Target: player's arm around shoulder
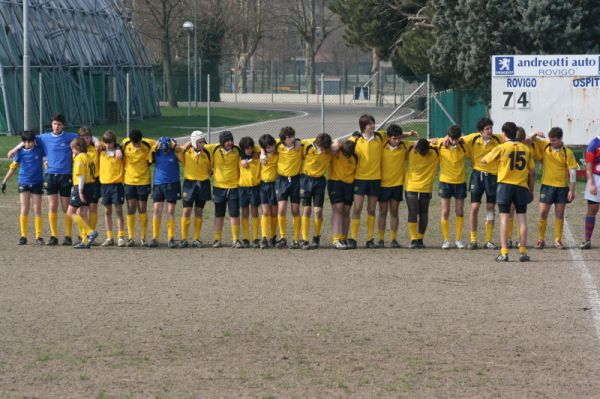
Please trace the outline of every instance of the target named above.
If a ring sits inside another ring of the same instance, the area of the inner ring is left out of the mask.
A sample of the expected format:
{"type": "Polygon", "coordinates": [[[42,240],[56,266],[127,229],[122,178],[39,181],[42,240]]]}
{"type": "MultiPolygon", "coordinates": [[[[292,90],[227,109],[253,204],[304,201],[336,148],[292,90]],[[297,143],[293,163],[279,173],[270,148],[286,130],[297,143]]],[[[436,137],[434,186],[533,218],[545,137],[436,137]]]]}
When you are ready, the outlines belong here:
{"type": "Polygon", "coordinates": [[[499,157],[502,150],[502,144],[498,146],[494,147],[486,156],[482,158],[480,162],[485,165],[492,162],[499,157]]]}

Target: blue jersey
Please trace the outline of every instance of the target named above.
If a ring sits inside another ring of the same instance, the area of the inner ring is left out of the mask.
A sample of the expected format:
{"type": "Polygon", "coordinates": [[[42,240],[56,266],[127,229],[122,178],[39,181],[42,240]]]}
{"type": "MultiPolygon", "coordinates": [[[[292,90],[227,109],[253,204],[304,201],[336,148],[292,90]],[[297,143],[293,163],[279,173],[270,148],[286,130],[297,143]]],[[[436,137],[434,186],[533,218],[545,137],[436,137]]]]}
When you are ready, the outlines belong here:
{"type": "Polygon", "coordinates": [[[154,163],[155,161],[154,180],[154,184],[163,184],[179,182],[180,177],[178,160],[175,151],[164,152],[159,150],[153,153],[154,163]]]}
{"type": "Polygon", "coordinates": [[[70,146],[72,140],[79,136],[75,133],[63,131],[60,135],[55,135],[51,132],[44,133],[36,137],[36,143],[42,147],[48,163],[48,167],[45,173],[54,174],[72,174],[72,152],[70,146]]]}
{"type": "Polygon", "coordinates": [[[17,152],[14,158],[14,162],[19,165],[19,176],[18,183],[21,185],[34,185],[43,183],[43,164],[44,152],[40,146],[37,145],[30,149],[20,148],[17,152]]]}

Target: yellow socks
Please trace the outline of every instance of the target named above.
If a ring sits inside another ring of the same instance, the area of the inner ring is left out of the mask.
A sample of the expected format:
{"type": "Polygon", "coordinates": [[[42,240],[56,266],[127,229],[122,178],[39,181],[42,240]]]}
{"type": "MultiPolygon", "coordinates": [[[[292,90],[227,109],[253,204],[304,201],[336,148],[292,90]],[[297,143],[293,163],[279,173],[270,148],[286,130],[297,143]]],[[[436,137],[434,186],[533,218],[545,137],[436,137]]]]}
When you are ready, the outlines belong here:
{"type": "Polygon", "coordinates": [[[97,212],[90,212],[89,215],[89,225],[92,230],[95,230],[97,226],[97,212]]]}
{"type": "Polygon", "coordinates": [[[145,240],[146,239],[148,223],[148,214],[146,213],[141,213],[140,215],[139,213],[140,223],[140,238],[145,240]]]}
{"type": "Polygon", "coordinates": [[[485,230],[485,238],[486,242],[488,242],[492,241],[493,232],[494,222],[492,221],[486,221],[485,230]]]}
{"type": "Polygon", "coordinates": [[[280,236],[282,239],[287,237],[287,219],[285,215],[280,215],[277,217],[279,228],[280,236]]]}
{"type": "Polygon", "coordinates": [[[513,217],[509,217],[508,221],[508,225],[507,229],[508,231],[508,239],[511,240],[513,236],[514,219],[513,217]]]}
{"type": "Polygon", "coordinates": [[[385,230],[378,230],[378,239],[379,241],[383,241],[385,238],[385,230]]]}
{"type": "Polygon", "coordinates": [[[440,222],[442,235],[444,241],[449,241],[449,232],[450,228],[449,224],[449,220],[445,220],[441,219],[440,222]]]}
{"type": "Polygon", "coordinates": [[[113,232],[112,230],[108,231],[107,229],[106,236],[107,234],[107,239],[113,239],[114,237],[113,232]]]}
{"type": "Polygon", "coordinates": [[[59,236],[57,234],[58,217],[57,213],[53,212],[49,212],[48,214],[48,218],[50,230],[51,232],[51,236],[55,237],[59,236]]]}
{"type": "MultiPolygon", "coordinates": [[[[215,241],[221,241],[222,237],[222,231],[214,231],[214,237],[215,241]]],[[[239,229],[239,225],[238,228],[239,229]]],[[[237,231],[239,232],[239,230],[237,231]]]]}
{"type": "Polygon", "coordinates": [[[72,224],[73,220],[66,214],[64,214],[63,217],[65,228],[65,236],[70,237],[72,237],[72,224]]]}
{"type": "Polygon", "coordinates": [[[278,220],[277,216],[271,216],[270,219],[271,231],[270,229],[271,236],[267,238],[270,238],[275,237],[276,235],[278,224],[278,220]]]}
{"type": "Polygon", "coordinates": [[[127,214],[127,221],[126,221],[128,233],[128,237],[129,239],[133,239],[135,235],[135,231],[136,219],[135,214],[127,214]]]}
{"type": "Polygon", "coordinates": [[[118,230],[118,237],[119,239],[123,239],[125,236],[125,234],[123,230],[118,230]]]}
{"type": "Polygon", "coordinates": [[[501,248],[501,254],[504,255],[508,255],[508,248],[501,248]]]}
{"type": "Polygon", "coordinates": [[[82,241],[85,243],[87,242],[87,235],[92,232],[91,228],[89,226],[81,216],[77,214],[73,214],[73,221],[77,224],[82,241]]]}
{"type": "Polygon", "coordinates": [[[161,219],[159,218],[153,218],[152,223],[152,238],[158,240],[160,232],[161,223],[161,219]]]}
{"type": "Polygon", "coordinates": [[[555,241],[561,241],[563,229],[564,219],[557,219],[559,218],[555,219],[555,223],[554,227],[555,233],[555,241]]]}
{"type": "Polygon", "coordinates": [[[261,217],[261,225],[262,237],[267,239],[273,236],[270,230],[271,225],[271,221],[269,216],[263,215],[261,217]]]}
{"type": "Polygon", "coordinates": [[[176,228],[175,220],[173,219],[168,219],[167,224],[168,241],[174,240],[175,234],[175,226],[176,228]]]}
{"type": "Polygon", "coordinates": [[[420,240],[424,239],[424,234],[422,233],[417,233],[417,239],[421,239],[420,240]]]}
{"type": "Polygon", "coordinates": [[[397,241],[397,232],[396,230],[392,230],[390,233],[390,237],[392,241],[397,241]]]}
{"type": "Polygon", "coordinates": [[[301,225],[301,217],[299,216],[293,216],[293,239],[294,241],[298,241],[300,237],[301,225]]]}
{"type": "Polygon", "coordinates": [[[20,225],[21,237],[27,237],[28,229],[28,216],[26,215],[20,215],[19,219],[20,225]]]}
{"type": "Polygon", "coordinates": [[[315,216],[313,230],[313,235],[316,237],[320,237],[321,233],[322,219],[317,219],[315,216]]]}
{"type": "Polygon", "coordinates": [[[182,216],[181,219],[181,239],[185,241],[188,239],[189,230],[190,224],[190,218],[188,217],[182,216]]]}
{"type": "Polygon", "coordinates": [[[34,218],[35,232],[36,238],[40,238],[42,235],[42,217],[40,216],[35,216],[34,218]]]}
{"type": "Polygon", "coordinates": [[[475,231],[471,231],[470,234],[470,242],[476,242],[477,240],[477,232],[475,231]]]}
{"type": "Polygon", "coordinates": [[[351,233],[350,235],[351,239],[356,240],[357,237],[360,224],[360,219],[356,219],[352,218],[351,221],[351,233]]]}
{"type": "Polygon", "coordinates": [[[524,246],[519,246],[519,253],[521,254],[525,254],[526,252],[526,247],[524,246]]]}
{"type": "Polygon", "coordinates": [[[417,240],[418,238],[418,225],[415,221],[414,223],[409,222],[408,225],[409,230],[409,234],[411,241],[413,240],[417,240]]]}
{"type": "Polygon", "coordinates": [[[310,230],[310,217],[303,216],[301,217],[302,227],[302,239],[306,241],[308,241],[310,237],[309,238],[310,230]]]}
{"type": "Polygon", "coordinates": [[[253,234],[253,240],[258,240],[259,238],[259,219],[258,217],[254,217],[252,218],[253,234]]]}
{"type": "Polygon", "coordinates": [[[462,239],[462,235],[464,222],[464,217],[462,216],[457,216],[455,220],[456,225],[455,228],[456,240],[459,241],[462,239]]]}
{"type": "Polygon", "coordinates": [[[541,219],[539,219],[538,222],[538,240],[544,240],[547,226],[547,220],[541,219]]]}
{"type": "Polygon", "coordinates": [[[247,218],[242,218],[242,222],[241,220],[242,226],[243,235],[244,239],[250,240],[249,239],[249,219],[247,218]]]}
{"type": "Polygon", "coordinates": [[[200,239],[201,229],[203,222],[203,221],[202,217],[195,217],[194,220],[194,225],[193,240],[199,241],[200,239]]]}
{"type": "Polygon", "coordinates": [[[236,225],[232,224],[231,227],[232,239],[233,241],[237,241],[239,240],[240,230],[240,225],[236,225]]]}
{"type": "Polygon", "coordinates": [[[367,218],[367,240],[372,240],[374,237],[375,219],[376,221],[375,216],[368,215],[367,218]]]}

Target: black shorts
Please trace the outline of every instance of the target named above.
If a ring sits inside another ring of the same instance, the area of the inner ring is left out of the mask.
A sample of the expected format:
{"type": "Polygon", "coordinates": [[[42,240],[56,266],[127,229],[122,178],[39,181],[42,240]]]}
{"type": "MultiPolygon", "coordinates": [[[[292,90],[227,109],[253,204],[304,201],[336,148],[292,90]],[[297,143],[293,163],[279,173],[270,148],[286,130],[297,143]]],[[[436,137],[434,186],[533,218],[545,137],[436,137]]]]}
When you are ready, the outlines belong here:
{"type": "Polygon", "coordinates": [[[314,199],[314,207],[323,208],[326,186],[326,179],[324,176],[318,177],[312,177],[305,175],[301,175],[300,180],[300,196],[302,200],[303,206],[308,207],[312,205],[314,199]]]}
{"type": "Polygon", "coordinates": [[[333,180],[328,180],[328,193],[331,204],[343,203],[350,206],[353,204],[354,194],[354,183],[345,183],[341,181],[333,180]]]}
{"type": "Polygon", "coordinates": [[[495,175],[475,170],[473,170],[470,181],[471,203],[480,203],[483,195],[485,192],[487,203],[496,203],[497,183],[497,176],[495,175]]]}
{"type": "Polygon", "coordinates": [[[260,186],[256,186],[252,187],[239,187],[239,200],[240,208],[245,208],[249,206],[257,207],[261,204],[260,193],[260,186]]]}
{"type": "Polygon", "coordinates": [[[552,186],[542,185],[540,191],[540,203],[549,204],[564,204],[568,203],[568,197],[569,187],[556,187],[552,186]]]}
{"type": "Polygon", "coordinates": [[[81,202],[79,194],[79,186],[73,186],[71,192],[69,205],[77,208],[90,205],[89,199],[93,196],[95,188],[93,183],[86,183],[83,187],[83,192],[86,202],[81,202]]]}
{"type": "Polygon", "coordinates": [[[37,194],[39,195],[43,194],[43,189],[44,183],[42,182],[43,183],[33,184],[34,185],[23,184],[19,183],[18,188],[18,192],[20,193],[29,192],[32,194],[37,194]]]}
{"type": "Polygon", "coordinates": [[[230,218],[231,217],[239,217],[240,213],[239,202],[239,188],[233,188],[227,189],[225,188],[213,187],[213,201],[215,205],[215,217],[224,217],[226,209],[228,208],[230,218]]]}
{"type": "Polygon", "coordinates": [[[140,201],[145,202],[147,201],[151,191],[151,184],[143,185],[132,185],[124,184],[125,196],[126,200],[136,200],[140,201]]]}
{"type": "Polygon", "coordinates": [[[194,207],[195,206],[199,208],[204,208],[206,202],[212,200],[211,191],[211,187],[210,180],[208,179],[202,181],[185,179],[183,184],[182,201],[183,207],[186,208],[194,207]]]}
{"type": "Polygon", "coordinates": [[[511,205],[515,204],[516,213],[521,214],[526,213],[527,205],[530,201],[529,190],[525,187],[509,184],[499,183],[497,189],[497,201],[500,214],[501,213],[509,213],[511,205]]]}
{"type": "Polygon", "coordinates": [[[102,200],[101,201],[102,205],[106,206],[109,205],[123,205],[125,197],[125,193],[124,188],[122,183],[116,183],[114,184],[101,184],[100,188],[102,200]]]}
{"type": "Polygon", "coordinates": [[[92,197],[88,202],[91,204],[96,204],[99,202],[101,195],[101,185],[98,178],[93,184],[94,188],[94,189],[92,197]]]}
{"type": "Polygon", "coordinates": [[[44,179],[44,187],[47,195],[53,195],[58,194],[62,197],[70,197],[73,185],[72,176],[71,174],[45,174],[44,179]]]}
{"type": "Polygon", "coordinates": [[[354,194],[361,196],[368,196],[373,197],[371,196],[379,197],[381,186],[381,180],[361,180],[355,179],[354,184],[354,194]]]}
{"type": "Polygon", "coordinates": [[[277,205],[276,186],[275,182],[261,182],[260,187],[260,203],[266,205],[277,205]]]}
{"type": "Polygon", "coordinates": [[[466,198],[467,194],[467,188],[466,183],[455,184],[443,182],[439,182],[438,190],[438,194],[440,198],[448,199],[453,197],[457,199],[462,199],[466,198]]]}
{"type": "Polygon", "coordinates": [[[401,184],[400,186],[388,187],[381,187],[379,196],[378,201],[381,202],[386,202],[392,200],[399,202],[403,201],[403,187],[401,184]]]}
{"type": "Polygon", "coordinates": [[[158,184],[153,185],[152,198],[154,202],[161,202],[176,203],[181,197],[181,187],[180,182],[176,182],[172,183],[158,184]]]}
{"type": "Polygon", "coordinates": [[[275,183],[275,189],[277,201],[288,201],[288,200],[292,203],[300,203],[300,174],[292,177],[278,176],[275,183]]]}

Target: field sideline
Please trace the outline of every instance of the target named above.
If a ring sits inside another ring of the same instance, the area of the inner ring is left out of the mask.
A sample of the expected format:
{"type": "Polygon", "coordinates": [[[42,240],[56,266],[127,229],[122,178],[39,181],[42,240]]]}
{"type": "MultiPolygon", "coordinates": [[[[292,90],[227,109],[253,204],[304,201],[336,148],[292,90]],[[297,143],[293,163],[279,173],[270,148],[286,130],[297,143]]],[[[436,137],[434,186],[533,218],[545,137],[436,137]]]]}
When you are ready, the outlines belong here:
{"type": "MultiPolygon", "coordinates": [[[[1,257],[0,280],[0,394],[1,398],[45,397],[78,398],[325,397],[596,397],[600,384],[599,342],[589,300],[590,288],[581,275],[583,263],[592,282],[600,280],[598,250],[528,250],[533,260],[528,265],[515,262],[516,250],[511,251],[513,263],[499,265],[493,260],[497,251],[440,250],[439,199],[433,198],[424,250],[397,249],[341,251],[328,250],[168,249],[163,246],[157,249],[97,248],[81,252],[70,248],[18,247],[18,198],[12,186],[0,206],[1,257]]],[[[580,183],[576,202],[568,207],[568,223],[577,243],[581,238],[585,206],[580,183]]],[[[212,204],[207,205],[202,237],[205,242],[212,240],[212,204]]],[[[406,206],[401,205],[400,241],[407,245],[406,206]]],[[[536,236],[537,204],[529,214],[530,244],[536,236]]],[[[330,242],[329,205],[325,205],[324,243],[330,242]]],[[[223,241],[231,242],[227,226],[223,241]]],[[[553,232],[551,216],[547,233],[553,232]]]]}

